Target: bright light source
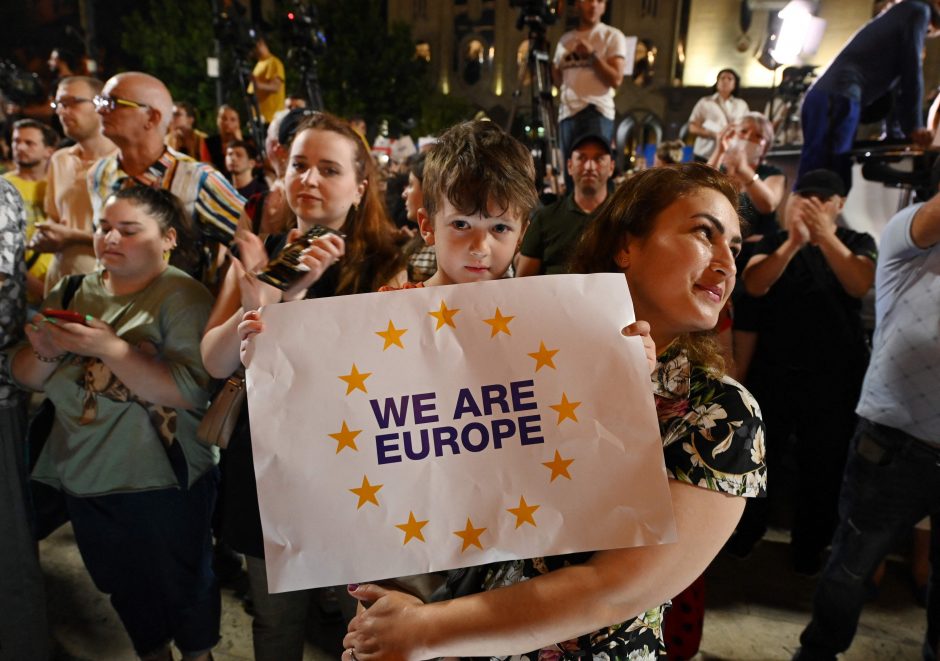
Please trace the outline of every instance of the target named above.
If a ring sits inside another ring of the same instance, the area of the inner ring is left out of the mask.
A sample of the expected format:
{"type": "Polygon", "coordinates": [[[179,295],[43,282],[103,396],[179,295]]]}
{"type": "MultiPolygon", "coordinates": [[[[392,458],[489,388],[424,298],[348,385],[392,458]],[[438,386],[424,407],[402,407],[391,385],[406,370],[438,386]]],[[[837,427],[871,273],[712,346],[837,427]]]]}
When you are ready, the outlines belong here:
{"type": "Polygon", "coordinates": [[[801,55],[815,53],[819,46],[825,26],[825,21],[814,16],[813,12],[814,6],[807,0],[792,0],[777,14],[782,22],[777,39],[770,38],[775,42],[769,53],[777,63],[785,65],[801,64],[801,55]]]}

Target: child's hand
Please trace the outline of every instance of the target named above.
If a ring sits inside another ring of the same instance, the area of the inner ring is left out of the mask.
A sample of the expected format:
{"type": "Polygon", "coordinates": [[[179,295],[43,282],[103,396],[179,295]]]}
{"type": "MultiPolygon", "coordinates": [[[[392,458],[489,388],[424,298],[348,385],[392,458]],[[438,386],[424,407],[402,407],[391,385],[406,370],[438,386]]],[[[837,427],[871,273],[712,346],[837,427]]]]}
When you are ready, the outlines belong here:
{"type": "Polygon", "coordinates": [[[650,334],[650,326],[648,322],[639,320],[622,329],[622,334],[628,337],[641,336],[646,356],[649,366],[649,370],[651,374],[656,371],[657,359],[657,354],[655,344],[650,334]]]}
{"type": "Polygon", "coordinates": [[[238,325],[237,330],[240,341],[240,358],[242,363],[245,367],[249,366],[253,345],[252,341],[254,336],[262,332],[264,328],[263,322],[261,321],[260,314],[257,310],[250,310],[244,313],[242,320],[238,325]]]}

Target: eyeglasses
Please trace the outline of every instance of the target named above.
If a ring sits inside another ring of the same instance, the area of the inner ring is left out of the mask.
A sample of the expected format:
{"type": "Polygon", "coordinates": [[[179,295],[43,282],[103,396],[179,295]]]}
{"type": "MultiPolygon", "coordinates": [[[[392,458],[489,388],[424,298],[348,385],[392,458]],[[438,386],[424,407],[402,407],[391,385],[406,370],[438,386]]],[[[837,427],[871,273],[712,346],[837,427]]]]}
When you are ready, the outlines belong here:
{"type": "Polygon", "coordinates": [[[79,97],[64,97],[50,102],[50,106],[55,112],[59,109],[68,109],[83,103],[94,101],[91,99],[79,97]]]}
{"type": "Polygon", "coordinates": [[[149,105],[133,101],[111,96],[96,95],[93,100],[97,110],[102,111],[112,112],[119,106],[134,108],[151,108],[149,105]]]}

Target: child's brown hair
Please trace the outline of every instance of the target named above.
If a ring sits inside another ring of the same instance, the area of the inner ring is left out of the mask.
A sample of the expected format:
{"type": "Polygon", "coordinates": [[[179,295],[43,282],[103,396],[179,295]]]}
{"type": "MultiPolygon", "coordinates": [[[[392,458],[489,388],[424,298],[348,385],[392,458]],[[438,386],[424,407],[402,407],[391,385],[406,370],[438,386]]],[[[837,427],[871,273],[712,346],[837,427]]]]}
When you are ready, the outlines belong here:
{"type": "Polygon", "coordinates": [[[446,198],[461,213],[469,215],[480,213],[489,215],[488,205],[496,204],[500,216],[508,212],[519,214],[519,220],[525,222],[538,202],[532,158],[527,148],[492,122],[475,120],[455,125],[443,133],[427,153],[422,180],[422,188],[425,208],[432,221],[446,198]]]}

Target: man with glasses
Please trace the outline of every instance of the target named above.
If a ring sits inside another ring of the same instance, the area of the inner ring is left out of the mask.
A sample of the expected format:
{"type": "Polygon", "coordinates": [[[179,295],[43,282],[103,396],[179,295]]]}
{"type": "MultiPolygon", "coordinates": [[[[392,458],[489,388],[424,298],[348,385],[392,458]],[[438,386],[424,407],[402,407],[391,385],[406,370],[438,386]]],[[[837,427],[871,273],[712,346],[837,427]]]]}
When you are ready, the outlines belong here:
{"type": "MultiPolygon", "coordinates": [[[[756,348],[747,376],[747,385],[759,400],[767,427],[767,463],[770,471],[788,464],[780,459],[791,453],[797,474],[789,476],[780,470],[769,494],[771,498],[779,497],[788,477],[795,479],[783,492],[794,497],[790,553],[794,570],[812,576],[821,568],[822,552],[829,543],[836,524],[838,496],[847,449],[856,421],[854,411],[869,353],[861,316],[861,299],[870,289],[874,280],[876,252],[873,236],[838,226],[836,220],[845,203],[845,184],[835,171],[816,169],[799,178],[785,208],[785,229],[765,235],[757,245],[743,272],[744,288],[753,299],[735,308],[735,329],[758,333],[756,348]]],[[[766,529],[766,507],[750,508],[730,543],[730,551],[745,554],[766,529]]]]}
{"type": "Polygon", "coordinates": [[[608,193],[608,182],[613,174],[614,167],[609,140],[605,136],[589,133],[574,139],[571,156],[567,161],[567,172],[574,182],[573,190],[558,201],[535,211],[522,243],[516,276],[564,273],[567,261],[596,209],[606,200],[608,193]]]}
{"type": "Polygon", "coordinates": [[[173,115],[172,96],[164,84],[155,77],[139,72],[126,72],[110,78],[94,101],[102,121],[102,134],[117,144],[118,152],[96,162],[89,173],[88,186],[96,219],[105,201],[110,194],[124,187],[139,185],[168,189],[178,197],[193,218],[200,237],[202,261],[197,265],[177,263],[171,255],[171,263],[184,269],[213,290],[217,284],[220,247],[229,246],[245,201],[218,171],[166,146],[164,141],[173,115]]]}
{"type": "Polygon", "coordinates": [[[92,100],[102,90],[103,82],[83,75],[63,78],[58,85],[52,107],[58,117],[65,135],[75,141],[74,145],[56,151],[50,159],[44,205],[47,221],[40,224],[33,245],[38,252],[55,253],[46,275],[45,288],[47,294],[63,276],[78,273],[89,273],[97,267],[93,246],[93,214],[86,178],[91,165],[99,159],[116,153],[116,145],[101,133],[101,119],[92,100]]]}

